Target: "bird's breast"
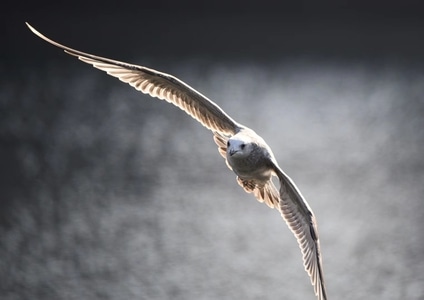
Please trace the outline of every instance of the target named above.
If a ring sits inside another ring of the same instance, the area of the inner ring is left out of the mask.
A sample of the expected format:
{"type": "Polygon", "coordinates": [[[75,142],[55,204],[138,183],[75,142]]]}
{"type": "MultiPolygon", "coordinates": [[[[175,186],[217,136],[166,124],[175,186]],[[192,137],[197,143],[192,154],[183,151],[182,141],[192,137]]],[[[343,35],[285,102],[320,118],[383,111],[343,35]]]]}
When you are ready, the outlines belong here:
{"type": "Polygon", "coordinates": [[[250,157],[229,157],[228,161],[234,172],[239,177],[247,180],[268,181],[272,174],[272,170],[264,160],[260,159],[253,159],[250,157]]]}

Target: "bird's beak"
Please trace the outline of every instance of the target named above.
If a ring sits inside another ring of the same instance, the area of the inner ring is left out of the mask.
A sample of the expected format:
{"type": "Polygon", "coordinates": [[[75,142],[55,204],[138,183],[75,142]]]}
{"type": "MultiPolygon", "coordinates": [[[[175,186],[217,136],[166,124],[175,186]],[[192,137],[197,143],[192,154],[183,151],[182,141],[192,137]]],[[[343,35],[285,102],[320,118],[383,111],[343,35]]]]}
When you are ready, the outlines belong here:
{"type": "Polygon", "coordinates": [[[229,155],[232,156],[237,152],[239,151],[232,149],[230,150],[229,151],[229,155]]]}

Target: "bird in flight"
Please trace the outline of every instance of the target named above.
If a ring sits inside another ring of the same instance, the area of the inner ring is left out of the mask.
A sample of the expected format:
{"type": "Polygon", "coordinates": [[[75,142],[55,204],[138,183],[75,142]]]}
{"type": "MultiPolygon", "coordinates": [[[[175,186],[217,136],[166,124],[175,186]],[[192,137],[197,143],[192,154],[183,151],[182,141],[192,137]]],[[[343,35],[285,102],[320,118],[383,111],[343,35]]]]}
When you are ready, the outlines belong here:
{"type": "Polygon", "coordinates": [[[257,200],[266,204],[271,208],[275,208],[279,211],[297,240],[303,256],[303,262],[305,269],[309,276],[318,300],[327,300],[323,275],[322,260],[316,220],[310,207],[292,180],[280,168],[270,148],[261,137],[251,129],[235,121],[215,103],[179,79],[171,75],[148,68],[85,53],[60,44],[48,38],[26,23],[29,29],[37,36],[53,45],[62,49],[67,53],[76,57],[80,60],[117,78],[138,90],[153,97],[166,101],[178,107],[199,122],[208,129],[212,131],[214,140],[227,165],[237,176],[237,183],[248,193],[253,193],[257,200]],[[278,191],[272,180],[272,176],[277,176],[280,187],[278,191]]]}

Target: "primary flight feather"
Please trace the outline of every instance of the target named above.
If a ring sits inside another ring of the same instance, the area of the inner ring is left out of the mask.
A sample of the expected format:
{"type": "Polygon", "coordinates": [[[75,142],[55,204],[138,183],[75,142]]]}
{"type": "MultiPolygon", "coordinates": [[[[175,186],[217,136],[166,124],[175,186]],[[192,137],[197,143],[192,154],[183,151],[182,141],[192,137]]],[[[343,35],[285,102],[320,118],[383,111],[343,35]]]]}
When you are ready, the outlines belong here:
{"type": "Polygon", "coordinates": [[[82,52],[62,45],[46,37],[26,23],[29,29],[40,38],[62,49],[67,53],[117,78],[144,93],[175,105],[213,132],[214,141],[218,146],[219,152],[224,158],[228,167],[237,175],[237,182],[243,187],[246,192],[254,194],[258,201],[265,202],[269,207],[278,209],[296,238],[302,253],[304,266],[310,277],[315,293],[319,300],[327,300],[323,276],[322,261],[315,217],[311,209],[292,180],[281,170],[270,148],[261,137],[249,128],[236,122],[216,104],[200,93],[174,76],[141,66],[126,63],[82,52]],[[276,188],[271,179],[272,175],[279,178],[280,190],[276,188]]]}

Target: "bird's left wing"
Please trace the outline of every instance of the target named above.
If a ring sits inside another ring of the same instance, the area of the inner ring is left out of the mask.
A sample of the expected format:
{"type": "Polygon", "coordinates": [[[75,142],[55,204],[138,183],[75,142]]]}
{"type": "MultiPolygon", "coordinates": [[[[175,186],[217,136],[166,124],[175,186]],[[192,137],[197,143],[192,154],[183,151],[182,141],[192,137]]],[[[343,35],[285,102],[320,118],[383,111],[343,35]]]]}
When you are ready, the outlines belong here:
{"type": "Polygon", "coordinates": [[[282,216],[295,236],[301,250],[305,269],[309,275],[316,294],[319,300],[326,300],[327,298],[323,275],[321,253],[317,225],[314,214],[294,183],[277,165],[274,170],[280,181],[280,199],[279,208],[282,216]]]}
{"type": "Polygon", "coordinates": [[[30,30],[40,38],[62,49],[67,53],[77,57],[82,61],[92,65],[96,68],[102,70],[124,82],[129,84],[141,92],[168,102],[178,107],[183,110],[206,127],[214,132],[219,132],[228,135],[233,135],[240,129],[240,125],[224,112],[219,106],[197,91],[174,76],[144,67],[130,64],[82,52],[68,47],[58,43],[48,38],[26,23],[30,30]]]}

